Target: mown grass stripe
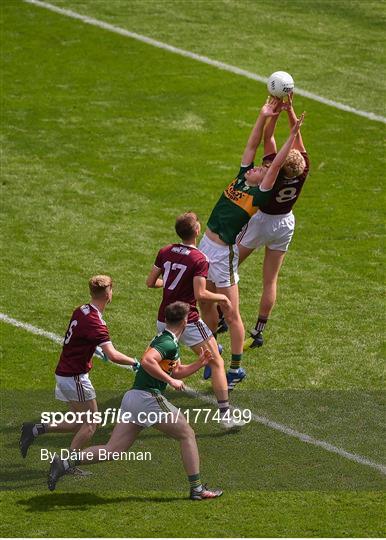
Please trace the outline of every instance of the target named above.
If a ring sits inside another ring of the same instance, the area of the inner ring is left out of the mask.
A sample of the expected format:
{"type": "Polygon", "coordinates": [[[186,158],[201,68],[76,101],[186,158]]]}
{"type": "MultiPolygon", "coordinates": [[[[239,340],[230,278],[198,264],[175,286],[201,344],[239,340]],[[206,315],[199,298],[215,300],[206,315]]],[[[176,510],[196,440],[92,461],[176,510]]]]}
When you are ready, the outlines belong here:
{"type": "MultiPolygon", "coordinates": [[[[286,435],[297,439],[305,443],[318,447],[364,466],[370,467],[386,475],[386,465],[381,464],[374,462],[366,457],[344,450],[343,448],[337,447],[325,441],[317,439],[307,434],[295,430],[288,426],[271,420],[265,417],[252,413],[251,417],[254,421],[274,430],[278,431],[286,435]]],[[[24,323],[8,316],[4,313],[0,313],[0,320],[4,322],[32,333],[52,340],[57,343],[62,343],[62,339],[57,335],[34,326],[28,323],[24,323]]],[[[184,391],[189,395],[217,406],[217,401],[210,396],[205,395],[187,386],[184,391]]],[[[231,406],[230,409],[241,409],[236,406],[231,406]]]]}
{"type": "MultiPolygon", "coordinates": [[[[84,23],[140,41],[150,45],[212,66],[218,69],[248,78],[265,84],[268,78],[229,64],[212,59],[208,57],[191,52],[154,39],[122,28],[92,17],[82,15],[74,11],[56,6],[40,0],[22,0],[25,2],[51,11],[68,17],[82,21],[84,23]]],[[[302,96],[325,105],[369,119],[369,120],[386,123],[386,117],[370,112],[361,110],[296,87],[296,93],[302,96]]]]}

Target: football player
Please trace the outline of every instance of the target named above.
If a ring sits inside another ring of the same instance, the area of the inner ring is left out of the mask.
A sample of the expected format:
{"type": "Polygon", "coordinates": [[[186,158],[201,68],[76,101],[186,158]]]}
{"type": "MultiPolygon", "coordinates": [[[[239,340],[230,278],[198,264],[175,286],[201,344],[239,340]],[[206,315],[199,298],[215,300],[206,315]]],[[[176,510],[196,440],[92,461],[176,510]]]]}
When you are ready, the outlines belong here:
{"type": "MultiPolygon", "coordinates": [[[[271,191],[280,169],[285,161],[304,119],[304,115],[297,119],[286,142],[268,166],[254,166],[255,155],[262,138],[264,126],[268,118],[280,115],[276,108],[281,100],[270,97],[262,108],[250,135],[242,157],[241,167],[236,177],[225,189],[210,215],[205,233],[199,245],[199,249],[206,254],[209,260],[209,271],[207,283],[208,290],[223,294],[230,300],[232,308],[224,315],[230,331],[231,343],[231,363],[227,375],[229,391],[246,376],[245,370],[241,366],[245,333],[239,310],[238,273],[237,273],[239,253],[236,238],[244,226],[262,205],[266,204],[271,196],[271,191]]],[[[200,305],[203,319],[213,332],[218,328],[219,315],[215,304],[201,301],[200,305]]]]}
{"type": "MultiPolygon", "coordinates": [[[[97,408],[96,393],[88,374],[92,367],[92,358],[98,346],[103,352],[105,358],[115,363],[135,367],[139,365],[137,361],[116,350],[111,341],[108,328],[103,318],[104,308],[112,301],[113,285],[111,276],[97,275],[90,278],[89,287],[91,298],[90,302],[75,309],[73,313],[65,335],[61,354],[55,373],[56,382],[55,395],[58,400],[67,402],[71,411],[75,413],[96,412],[97,408]]],[[[37,436],[50,432],[76,432],[70,445],[70,449],[80,449],[89,443],[96,429],[96,423],[83,423],[73,423],[63,422],[56,425],[40,423],[26,423],[22,425],[19,447],[23,458],[27,455],[28,449],[37,436]]]]}
{"type": "MultiPolygon", "coordinates": [[[[271,191],[269,199],[260,204],[260,211],[254,214],[242,231],[237,239],[239,252],[239,265],[254,251],[264,246],[265,250],[263,265],[263,289],[260,302],[259,311],[255,327],[250,333],[251,337],[245,341],[244,349],[259,347],[263,345],[263,332],[276,300],[278,275],[294,233],[295,219],[292,209],[298,199],[309,172],[309,159],[299,130],[271,191]]],[[[269,167],[277,155],[277,150],[274,132],[278,116],[269,118],[264,130],[264,150],[263,165],[269,167]]],[[[287,110],[290,129],[296,125],[297,119],[293,106],[292,94],[290,94],[287,102],[278,104],[277,110],[287,110]]]]}
{"type": "Polygon", "coordinates": [[[232,428],[237,427],[235,421],[229,417],[229,406],[227,380],[224,368],[224,362],[220,354],[216,340],[209,328],[200,317],[197,307],[197,301],[205,301],[213,304],[220,303],[224,312],[228,312],[231,306],[228,298],[224,294],[209,292],[206,287],[209,264],[206,256],[196,247],[197,239],[201,231],[201,226],[196,213],[188,212],[176,217],[175,230],[181,241],[177,243],[170,244],[159,250],[154,265],[149,274],[146,281],[147,286],[151,288],[163,288],[163,297],[159,308],[157,320],[157,328],[160,333],[165,329],[165,308],[170,304],[176,301],[187,302],[190,306],[187,325],[179,340],[199,355],[202,348],[207,349],[211,352],[210,366],[212,374],[212,387],[216,396],[222,420],[221,425],[225,428],[232,428]]]}
{"type": "Polygon", "coordinates": [[[168,384],[178,391],[184,390],[183,378],[187,377],[203,367],[212,357],[208,349],[202,349],[197,361],[189,365],[182,365],[179,358],[179,348],[178,341],[187,326],[191,305],[177,301],[165,307],[165,329],[153,339],[143,356],[131,390],[127,391],[123,397],[120,408],[122,421],[116,424],[107,444],[84,449],[74,460],[62,459],[56,454],[50,467],[48,478],[48,486],[51,491],[55,489],[58,479],[80,464],[88,464],[100,461],[103,455],[103,461],[112,459],[117,451],[120,456],[130,448],[144,428],[152,426],[166,435],[179,441],[182,459],[190,487],[190,499],[197,500],[216,498],[222,495],[221,489],[210,489],[201,482],[198,450],[194,432],[183,414],[162,395],[168,384]],[[129,416],[128,421],[123,422],[125,413],[129,416]]]}

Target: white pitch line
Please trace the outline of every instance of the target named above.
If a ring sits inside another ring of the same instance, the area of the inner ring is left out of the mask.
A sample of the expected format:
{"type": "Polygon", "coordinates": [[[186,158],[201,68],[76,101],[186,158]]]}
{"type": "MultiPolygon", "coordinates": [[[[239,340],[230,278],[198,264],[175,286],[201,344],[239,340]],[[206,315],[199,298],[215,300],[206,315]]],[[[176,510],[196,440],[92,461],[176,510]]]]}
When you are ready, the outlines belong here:
{"type": "Polygon", "coordinates": [[[56,343],[63,345],[63,338],[56,334],[51,332],[46,331],[30,324],[22,322],[10,317],[4,313],[0,313],[0,320],[11,325],[16,327],[21,328],[33,334],[40,336],[45,337],[56,343]]]}
{"type": "MultiPolygon", "coordinates": [[[[4,313],[0,313],[0,320],[9,324],[16,327],[24,329],[33,334],[40,336],[45,337],[58,344],[63,346],[63,338],[56,334],[51,332],[46,331],[30,324],[22,322],[10,317],[4,313]]],[[[109,360],[105,360],[105,357],[101,348],[97,346],[94,355],[100,359],[105,362],[111,363],[121,368],[127,369],[131,369],[131,367],[126,365],[117,364],[109,360]]]]}
{"type": "MultiPolygon", "coordinates": [[[[252,413],[251,417],[255,422],[280,432],[286,435],[297,439],[305,443],[318,447],[352,461],[375,469],[386,475],[386,466],[382,464],[376,463],[364,456],[349,452],[339,447],[337,447],[325,441],[317,439],[311,436],[293,429],[283,424],[271,420],[266,417],[257,415],[252,413]]],[[[51,332],[46,331],[30,324],[22,322],[3,313],[0,313],[0,320],[15,327],[23,329],[33,334],[48,338],[56,343],[63,344],[63,339],[59,336],[51,332]]],[[[189,387],[186,387],[186,393],[191,396],[212,404],[217,405],[217,401],[213,397],[205,395],[189,387]]],[[[239,407],[233,405],[232,409],[239,407]]]]}
{"type": "MultiPolygon", "coordinates": [[[[25,2],[80,21],[87,24],[146,43],[150,45],[212,66],[259,82],[266,83],[268,78],[248,71],[213,59],[208,57],[191,52],[131,31],[122,28],[89,16],[82,15],[71,10],[62,8],[40,0],[22,0],[25,2]]],[[[296,87],[297,94],[331,107],[379,122],[386,123],[386,117],[370,112],[360,110],[355,108],[296,87]]]]}
{"type": "MultiPolygon", "coordinates": [[[[347,451],[339,447],[337,447],[325,441],[317,439],[307,434],[298,431],[285,425],[271,420],[266,417],[252,413],[251,418],[256,422],[306,443],[316,446],[362,465],[365,465],[380,471],[382,474],[386,475],[386,465],[376,463],[366,457],[347,451]]],[[[217,405],[217,401],[210,396],[202,394],[196,390],[186,387],[186,392],[193,397],[196,397],[204,401],[217,405]]],[[[236,406],[232,406],[231,409],[240,409],[236,406]]],[[[243,413],[243,408],[239,410],[243,413]]]]}

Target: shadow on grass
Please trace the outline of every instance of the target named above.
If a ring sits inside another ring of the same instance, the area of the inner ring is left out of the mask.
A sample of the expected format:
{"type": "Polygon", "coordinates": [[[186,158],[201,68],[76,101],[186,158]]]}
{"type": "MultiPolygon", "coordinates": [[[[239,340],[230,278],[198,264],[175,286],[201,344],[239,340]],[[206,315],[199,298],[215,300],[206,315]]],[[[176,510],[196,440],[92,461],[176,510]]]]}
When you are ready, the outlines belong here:
{"type": "Polygon", "coordinates": [[[15,463],[12,466],[8,465],[2,468],[0,476],[1,485],[0,492],[9,491],[20,489],[36,488],[44,486],[45,482],[45,475],[39,470],[28,468],[22,463],[19,464],[15,463]]]}
{"type": "Polygon", "coordinates": [[[92,507],[123,502],[138,502],[167,503],[175,501],[182,501],[184,497],[157,496],[145,495],[141,496],[137,495],[132,495],[119,497],[107,498],[102,497],[93,493],[58,493],[33,496],[28,499],[17,501],[17,505],[26,507],[26,512],[43,512],[61,510],[59,511],[68,510],[72,511],[75,510],[85,511],[92,507]]]}

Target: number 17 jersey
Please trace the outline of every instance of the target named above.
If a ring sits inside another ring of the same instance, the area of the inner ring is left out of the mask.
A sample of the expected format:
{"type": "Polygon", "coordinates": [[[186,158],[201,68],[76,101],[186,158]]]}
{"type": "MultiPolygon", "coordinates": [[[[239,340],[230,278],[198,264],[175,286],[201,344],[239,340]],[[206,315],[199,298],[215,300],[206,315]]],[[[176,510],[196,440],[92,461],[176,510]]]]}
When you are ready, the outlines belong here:
{"type": "Polygon", "coordinates": [[[208,261],[205,255],[193,245],[178,244],[171,244],[161,249],[158,253],[154,265],[162,271],[163,281],[163,298],[158,313],[158,321],[165,322],[165,308],[170,304],[176,301],[186,302],[190,305],[190,309],[188,317],[188,323],[199,321],[199,314],[196,303],[193,284],[194,277],[199,276],[207,278],[209,265],[208,261]]]}

